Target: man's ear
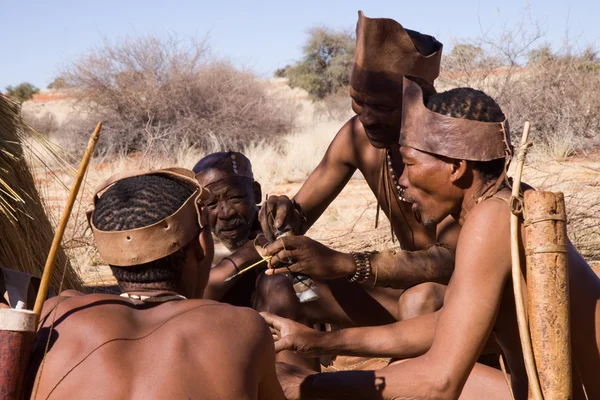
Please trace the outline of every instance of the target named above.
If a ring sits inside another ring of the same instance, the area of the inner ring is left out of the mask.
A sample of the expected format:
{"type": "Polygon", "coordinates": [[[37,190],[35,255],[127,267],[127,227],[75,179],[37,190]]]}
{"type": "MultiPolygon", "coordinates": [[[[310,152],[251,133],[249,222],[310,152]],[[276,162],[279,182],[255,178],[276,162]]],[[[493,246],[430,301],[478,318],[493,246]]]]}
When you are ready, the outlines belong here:
{"type": "Polygon", "coordinates": [[[199,247],[198,245],[196,255],[198,263],[207,262],[212,263],[214,255],[214,243],[212,235],[208,226],[205,226],[200,232],[198,239],[199,247]]]}
{"type": "Polygon", "coordinates": [[[455,183],[465,176],[467,169],[467,160],[454,160],[448,164],[450,169],[450,178],[451,182],[455,183]]]}
{"type": "Polygon", "coordinates": [[[258,181],[253,181],[252,186],[254,196],[256,205],[257,204],[260,204],[262,200],[262,192],[260,183],[256,182],[258,181]]]}

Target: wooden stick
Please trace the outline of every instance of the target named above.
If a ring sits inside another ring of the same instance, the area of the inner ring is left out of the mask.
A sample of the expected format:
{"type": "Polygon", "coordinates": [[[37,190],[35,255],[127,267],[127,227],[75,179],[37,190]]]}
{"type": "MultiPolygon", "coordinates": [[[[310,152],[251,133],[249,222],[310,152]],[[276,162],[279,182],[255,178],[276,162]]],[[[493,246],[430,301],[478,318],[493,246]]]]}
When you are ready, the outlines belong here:
{"type": "Polygon", "coordinates": [[[226,278],[224,282],[227,282],[240,275],[257,266],[264,262],[265,262],[269,261],[272,257],[273,256],[269,256],[265,258],[241,270],[237,273],[227,278],[226,278]]]}
{"type": "Polygon", "coordinates": [[[524,162],[527,151],[527,143],[530,126],[529,120],[525,123],[519,151],[517,155],[517,162],[515,174],[513,181],[511,201],[511,217],[510,221],[511,243],[512,277],[519,333],[529,385],[530,392],[534,400],[543,400],[532,348],[531,339],[526,311],[522,285],[522,276],[520,256],[520,231],[519,214],[523,211],[513,209],[519,196],[522,175],[524,162]]]}
{"type": "Polygon", "coordinates": [[[64,209],[51,246],[45,266],[34,308],[34,312],[39,320],[43,305],[48,293],[49,284],[57,253],[60,247],[63,236],[76,199],[90,160],[99,137],[102,124],[100,121],[95,129],[90,138],[73,185],[71,189],[67,203],[64,209]]]}

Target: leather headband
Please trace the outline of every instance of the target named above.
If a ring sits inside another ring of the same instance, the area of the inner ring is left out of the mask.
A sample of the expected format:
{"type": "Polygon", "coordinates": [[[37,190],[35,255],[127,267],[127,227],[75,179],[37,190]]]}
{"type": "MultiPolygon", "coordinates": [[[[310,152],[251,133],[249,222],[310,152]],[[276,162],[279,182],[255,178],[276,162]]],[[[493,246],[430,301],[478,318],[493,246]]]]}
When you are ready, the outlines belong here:
{"type": "Polygon", "coordinates": [[[403,146],[411,147],[418,150],[459,160],[482,161],[490,161],[503,158],[510,159],[512,152],[510,145],[510,137],[506,128],[507,123],[506,119],[501,122],[484,122],[446,116],[430,110],[425,106],[422,91],[419,85],[404,77],[403,86],[403,106],[401,130],[399,143],[403,146]]]}
{"type": "Polygon", "coordinates": [[[96,188],[93,201],[95,207],[96,201],[100,198],[99,194],[120,180],[136,176],[153,175],[162,175],[185,183],[196,189],[177,211],[160,221],[145,227],[121,231],[103,231],[95,227],[93,221],[93,210],[88,213],[88,221],[94,235],[99,254],[103,261],[111,265],[125,267],[143,264],[163,258],[183,248],[198,236],[199,230],[203,228],[200,202],[207,197],[208,193],[196,180],[192,171],[181,168],[170,168],[154,171],[138,171],[122,173],[114,175],[105,181],[96,188]]]}

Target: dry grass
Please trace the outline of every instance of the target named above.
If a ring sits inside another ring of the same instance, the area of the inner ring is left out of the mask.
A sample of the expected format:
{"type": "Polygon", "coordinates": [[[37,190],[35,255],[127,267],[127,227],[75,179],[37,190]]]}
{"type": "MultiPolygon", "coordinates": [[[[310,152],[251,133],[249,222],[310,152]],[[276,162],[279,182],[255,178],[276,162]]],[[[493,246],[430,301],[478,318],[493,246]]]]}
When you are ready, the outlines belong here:
{"type": "MultiPolygon", "coordinates": [[[[29,151],[29,146],[22,140],[28,134],[37,135],[22,122],[17,104],[0,95],[0,132],[2,157],[0,157],[0,224],[1,230],[0,265],[41,277],[54,233],[51,223],[46,213],[32,174],[26,159],[26,154],[34,157],[38,153],[29,151]]],[[[57,292],[62,285],[62,289],[81,289],[81,282],[78,275],[72,268],[64,252],[60,249],[56,261],[56,266],[51,281],[51,287],[57,292]],[[61,278],[64,270],[64,284],[61,278]]],[[[40,147],[36,150],[40,152],[43,147],[47,153],[51,150],[42,137],[36,136],[40,147]]]]}

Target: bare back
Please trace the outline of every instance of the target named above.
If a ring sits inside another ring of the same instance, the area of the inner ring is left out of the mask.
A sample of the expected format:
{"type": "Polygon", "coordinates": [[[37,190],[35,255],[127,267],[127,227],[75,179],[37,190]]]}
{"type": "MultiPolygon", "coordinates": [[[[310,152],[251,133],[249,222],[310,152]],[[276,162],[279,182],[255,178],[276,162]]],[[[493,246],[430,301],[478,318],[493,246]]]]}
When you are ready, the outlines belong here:
{"type": "MultiPolygon", "coordinates": [[[[127,399],[177,399],[181,398],[202,399],[283,399],[283,394],[275,375],[273,345],[267,326],[258,314],[253,311],[207,300],[172,301],[155,305],[136,305],[126,299],[112,295],[80,295],[61,299],[56,312],[49,315],[40,331],[34,350],[33,364],[36,382],[28,385],[34,399],[94,398],[127,399]],[[55,320],[50,348],[42,365],[40,363],[54,316],[55,320]]],[[[56,300],[43,310],[48,313],[56,300]]]]}

